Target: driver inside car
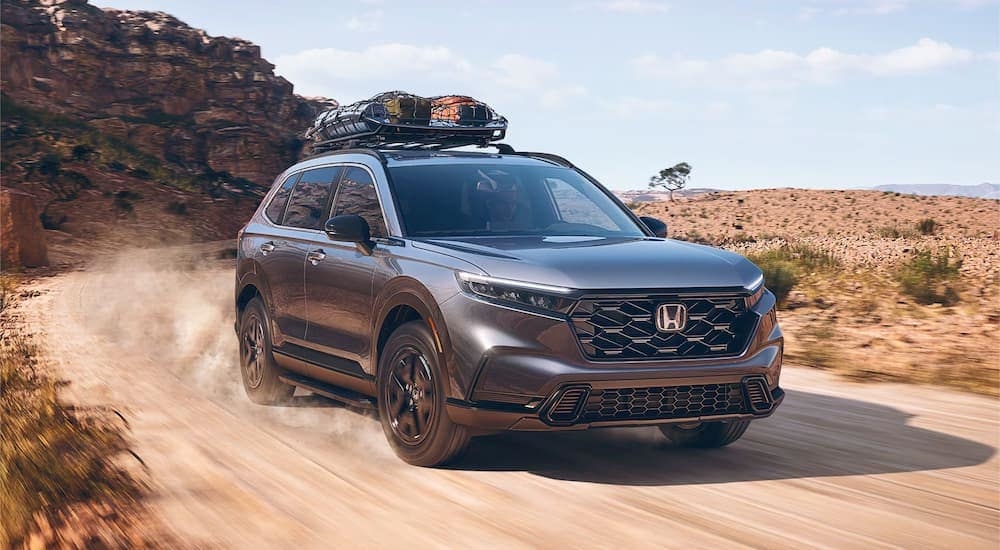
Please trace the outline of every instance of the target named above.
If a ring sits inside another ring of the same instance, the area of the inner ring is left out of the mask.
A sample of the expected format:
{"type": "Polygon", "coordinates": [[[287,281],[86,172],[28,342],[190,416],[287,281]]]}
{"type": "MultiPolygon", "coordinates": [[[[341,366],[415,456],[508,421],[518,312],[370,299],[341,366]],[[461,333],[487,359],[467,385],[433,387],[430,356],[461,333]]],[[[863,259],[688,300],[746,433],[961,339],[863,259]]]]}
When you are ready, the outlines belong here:
{"type": "Polygon", "coordinates": [[[487,172],[477,171],[481,178],[477,183],[476,189],[485,204],[487,217],[486,224],[486,231],[507,232],[521,230],[527,230],[531,228],[531,218],[528,205],[520,201],[520,194],[521,185],[518,178],[502,170],[491,170],[487,172]]]}

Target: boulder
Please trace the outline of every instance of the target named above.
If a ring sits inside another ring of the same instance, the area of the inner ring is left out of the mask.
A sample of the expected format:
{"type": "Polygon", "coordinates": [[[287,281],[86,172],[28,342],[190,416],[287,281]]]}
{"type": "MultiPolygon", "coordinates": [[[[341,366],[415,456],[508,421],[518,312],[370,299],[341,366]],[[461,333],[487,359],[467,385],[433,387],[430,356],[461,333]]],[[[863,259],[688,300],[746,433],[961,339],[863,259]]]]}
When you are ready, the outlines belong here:
{"type": "Polygon", "coordinates": [[[36,267],[49,265],[45,235],[33,196],[16,190],[4,189],[0,191],[0,268],[7,269],[14,267],[36,267]]]}

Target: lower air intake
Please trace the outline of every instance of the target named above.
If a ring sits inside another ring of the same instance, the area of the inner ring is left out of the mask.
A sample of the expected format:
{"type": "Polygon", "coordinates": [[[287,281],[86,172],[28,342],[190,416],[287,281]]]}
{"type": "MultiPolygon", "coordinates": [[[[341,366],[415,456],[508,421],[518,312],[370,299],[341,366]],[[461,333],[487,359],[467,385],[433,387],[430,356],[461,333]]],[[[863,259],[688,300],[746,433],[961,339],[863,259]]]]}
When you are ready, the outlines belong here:
{"type": "Polygon", "coordinates": [[[766,380],[762,377],[752,377],[744,380],[743,383],[747,398],[752,412],[760,414],[768,412],[772,407],[773,403],[770,392],[767,387],[766,380]]]}
{"type": "Polygon", "coordinates": [[[585,386],[583,386],[565,388],[545,415],[552,424],[566,424],[573,423],[578,417],[589,393],[589,388],[585,386]]]}

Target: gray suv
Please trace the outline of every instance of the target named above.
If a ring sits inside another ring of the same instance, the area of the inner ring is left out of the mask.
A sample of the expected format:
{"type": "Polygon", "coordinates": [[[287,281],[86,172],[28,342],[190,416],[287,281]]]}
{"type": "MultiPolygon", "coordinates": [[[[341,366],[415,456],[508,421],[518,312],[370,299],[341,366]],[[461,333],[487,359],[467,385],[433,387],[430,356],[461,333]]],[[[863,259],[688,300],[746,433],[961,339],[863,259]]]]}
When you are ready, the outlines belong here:
{"type": "Polygon", "coordinates": [[[739,439],[752,420],[769,416],[785,396],[779,385],[783,339],[775,314],[775,301],[758,268],[739,254],[666,238],[666,225],[652,218],[638,218],[598,182],[555,155],[518,152],[501,145],[500,153],[429,150],[346,149],[305,159],[281,174],[239,237],[235,294],[242,377],[248,395],[256,403],[275,404],[288,400],[297,386],[356,407],[376,408],[388,440],[401,459],[416,465],[439,465],[455,459],[473,436],[510,430],[541,431],[655,424],[676,446],[719,447],[739,439]]]}

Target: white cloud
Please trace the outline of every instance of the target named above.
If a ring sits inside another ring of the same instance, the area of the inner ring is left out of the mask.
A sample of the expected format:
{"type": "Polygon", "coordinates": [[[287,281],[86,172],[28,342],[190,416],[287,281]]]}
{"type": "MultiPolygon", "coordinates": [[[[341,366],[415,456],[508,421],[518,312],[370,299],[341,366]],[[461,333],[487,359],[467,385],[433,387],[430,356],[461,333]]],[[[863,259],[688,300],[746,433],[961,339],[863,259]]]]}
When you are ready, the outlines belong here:
{"type": "Polygon", "coordinates": [[[587,88],[581,85],[574,85],[570,86],[549,88],[542,92],[540,100],[542,105],[547,108],[554,109],[559,109],[568,108],[572,100],[585,97],[589,95],[587,88]]]}
{"type": "Polygon", "coordinates": [[[378,30],[381,26],[384,13],[381,9],[350,17],[342,26],[349,31],[360,32],[370,32],[378,30]]]}
{"type": "Polygon", "coordinates": [[[343,104],[369,97],[375,93],[388,89],[401,89],[421,94],[463,93],[473,95],[487,101],[513,102],[525,99],[536,101],[546,106],[556,107],[572,98],[587,95],[585,87],[560,79],[558,68],[548,61],[519,54],[505,54],[491,60],[468,59],[446,47],[387,43],[356,51],[333,48],[312,49],[278,57],[275,62],[277,72],[295,84],[297,94],[334,96],[343,104]]]}
{"type": "Polygon", "coordinates": [[[622,13],[644,14],[653,13],[666,13],[669,9],[669,5],[663,2],[648,0],[607,0],[596,4],[598,8],[606,11],[622,13]]]}
{"type": "Polygon", "coordinates": [[[681,102],[663,97],[649,97],[623,96],[598,101],[597,106],[603,113],[620,119],[631,120],[637,120],[659,118],[665,118],[695,120],[718,120],[728,118],[733,111],[733,106],[729,103],[724,101],[690,102],[681,102]]]}
{"type": "Polygon", "coordinates": [[[653,54],[642,55],[631,60],[633,70],[643,76],[669,79],[690,84],[703,84],[738,85],[746,88],[770,90],[788,88],[807,83],[828,83],[853,74],[866,74],[876,76],[889,76],[924,73],[969,62],[978,57],[970,51],[924,37],[915,44],[880,54],[851,54],[828,48],[819,48],[804,54],[778,50],[764,50],[754,53],[739,53],[715,60],[690,59],[677,56],[662,58],[653,54]]]}
{"type": "MultiPolygon", "coordinates": [[[[810,20],[821,15],[848,16],[883,16],[902,12],[910,8],[914,4],[913,0],[815,0],[804,7],[800,8],[796,17],[800,20],[810,20]]],[[[937,0],[937,4],[950,4],[961,9],[973,9],[997,3],[997,0],[937,0]]]]}
{"type": "Polygon", "coordinates": [[[448,48],[438,46],[422,47],[397,43],[388,43],[373,46],[361,51],[354,51],[331,48],[322,48],[305,50],[294,54],[279,56],[276,61],[284,74],[289,75],[313,72],[321,76],[327,75],[339,80],[359,80],[382,76],[396,72],[409,73],[418,72],[455,73],[467,69],[467,63],[448,48]]]}
{"type": "Polygon", "coordinates": [[[493,72],[493,77],[499,84],[513,89],[524,90],[538,89],[556,77],[558,72],[555,66],[547,61],[516,54],[505,54],[492,64],[493,72]]]}
{"type": "Polygon", "coordinates": [[[664,98],[643,98],[627,96],[608,101],[601,102],[606,112],[615,116],[630,119],[639,119],[674,114],[682,112],[681,105],[675,101],[664,98]]]}

